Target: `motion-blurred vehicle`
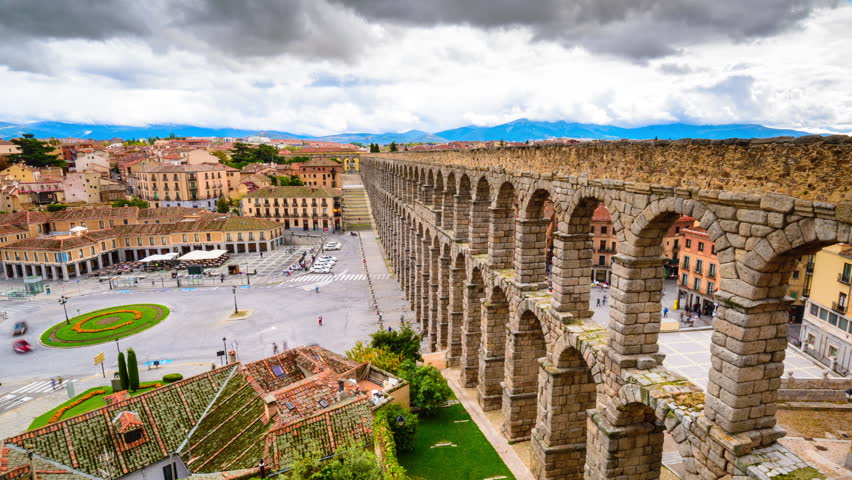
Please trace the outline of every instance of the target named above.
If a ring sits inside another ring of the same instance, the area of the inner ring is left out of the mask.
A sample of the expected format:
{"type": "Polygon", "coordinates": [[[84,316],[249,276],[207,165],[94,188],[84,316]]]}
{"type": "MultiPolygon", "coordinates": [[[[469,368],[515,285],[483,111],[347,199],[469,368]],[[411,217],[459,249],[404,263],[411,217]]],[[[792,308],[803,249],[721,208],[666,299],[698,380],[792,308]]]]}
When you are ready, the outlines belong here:
{"type": "Polygon", "coordinates": [[[13,348],[16,353],[26,353],[32,351],[32,347],[26,340],[20,339],[13,342],[13,348]]]}
{"type": "Polygon", "coordinates": [[[28,326],[26,322],[20,321],[22,322],[16,322],[13,327],[13,336],[18,336],[26,334],[27,330],[28,330],[28,326]]]}

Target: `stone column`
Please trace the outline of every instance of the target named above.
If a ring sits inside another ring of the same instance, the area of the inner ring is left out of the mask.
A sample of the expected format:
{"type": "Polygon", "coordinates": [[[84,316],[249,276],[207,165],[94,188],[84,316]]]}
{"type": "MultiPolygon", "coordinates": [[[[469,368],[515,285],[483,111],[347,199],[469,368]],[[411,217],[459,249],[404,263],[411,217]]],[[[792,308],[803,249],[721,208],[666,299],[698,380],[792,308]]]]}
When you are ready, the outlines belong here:
{"type": "Polygon", "coordinates": [[[707,390],[705,415],[729,434],[747,433],[755,447],[768,445],[784,435],[784,431],[776,426],[777,393],[784,368],[783,361],[786,353],[788,316],[787,311],[790,302],[779,300],[751,300],[726,292],[717,292],[716,298],[720,305],[715,320],[711,346],[712,360],[707,390]]]}
{"type": "Polygon", "coordinates": [[[430,351],[434,351],[434,345],[436,341],[432,333],[436,328],[434,320],[433,322],[431,304],[432,298],[436,296],[432,285],[433,281],[432,270],[431,266],[432,262],[432,247],[426,240],[423,244],[423,259],[421,284],[419,292],[420,296],[422,316],[422,325],[427,339],[430,351]]]}
{"type": "Polygon", "coordinates": [[[512,268],[513,264],[514,236],[514,219],[511,218],[512,210],[504,207],[489,207],[490,217],[488,247],[488,256],[489,266],[493,269],[499,270],[512,268]]]}
{"type": "Polygon", "coordinates": [[[437,313],[434,318],[437,318],[437,335],[438,339],[437,344],[438,350],[444,350],[448,348],[449,344],[450,300],[450,261],[449,257],[440,256],[438,264],[438,282],[436,286],[438,287],[438,296],[437,313]]]}
{"type": "Polygon", "coordinates": [[[10,264],[12,268],[12,278],[17,278],[19,277],[18,272],[18,264],[13,263],[11,264],[10,264]]]}
{"type": "Polygon", "coordinates": [[[546,229],[550,223],[550,219],[516,219],[515,224],[515,247],[514,258],[515,280],[522,284],[543,284],[546,280],[546,229]]]}
{"type": "Polygon", "coordinates": [[[462,346],[462,326],[464,318],[463,286],[465,272],[464,268],[454,267],[450,268],[449,313],[449,327],[448,350],[447,361],[449,366],[454,367],[459,366],[460,362],[462,346]]]}
{"type": "MultiPolygon", "coordinates": [[[[633,257],[621,254],[612,256],[613,282],[610,289],[611,302],[609,328],[609,345],[617,355],[624,356],[657,354],[658,350],[657,342],[660,328],[662,290],[664,274],[663,266],[665,259],[661,257],[633,257]]],[[[636,365],[623,364],[627,369],[636,365]]]]}
{"type": "Polygon", "coordinates": [[[479,361],[478,357],[481,344],[481,321],[482,301],[484,297],[483,284],[464,283],[463,298],[464,318],[461,337],[462,343],[460,364],[461,368],[460,379],[463,386],[467,388],[476,387],[478,379],[479,361]]]}
{"type": "Polygon", "coordinates": [[[596,391],[594,382],[589,369],[578,354],[561,366],[555,365],[544,359],[540,359],[539,380],[539,398],[538,413],[535,426],[531,434],[532,474],[537,479],[583,479],[586,460],[586,439],[587,410],[595,407],[596,391]]]}
{"type": "Polygon", "coordinates": [[[101,254],[100,253],[97,257],[98,269],[103,269],[104,267],[103,259],[103,255],[101,254]]]}
{"type": "Polygon", "coordinates": [[[467,195],[453,195],[453,211],[452,215],[453,223],[451,227],[454,233],[454,237],[455,241],[464,243],[468,241],[470,226],[470,197],[467,195]]]}
{"type": "Polygon", "coordinates": [[[489,228],[490,213],[489,209],[490,201],[486,200],[478,200],[471,203],[469,219],[469,251],[471,255],[476,255],[488,252],[489,239],[489,228]]]}
{"type": "Polygon", "coordinates": [[[454,228],[455,208],[456,207],[455,203],[453,187],[449,185],[445,187],[441,204],[441,226],[446,230],[451,230],[454,228]]]}
{"type": "MultiPolygon", "coordinates": [[[[660,471],[664,430],[663,426],[653,423],[653,411],[649,420],[641,415],[631,418],[630,412],[625,412],[623,421],[613,422],[602,412],[590,409],[591,419],[589,427],[587,450],[589,454],[586,460],[587,478],[598,479],[626,478],[647,479],[660,478],[660,471]]],[[[703,478],[718,478],[715,474],[703,478]]]]}
{"type": "Polygon", "coordinates": [[[64,263],[61,265],[63,280],[67,281],[69,280],[69,276],[68,267],[67,263],[64,263]]]}
{"type": "Polygon", "coordinates": [[[591,320],[592,316],[589,305],[590,299],[589,281],[591,269],[593,238],[590,233],[572,234],[555,233],[552,282],[553,286],[553,298],[552,305],[555,311],[562,312],[570,312],[577,321],[591,320]]]}
{"type": "Polygon", "coordinates": [[[41,276],[43,280],[48,278],[47,277],[46,270],[46,266],[43,264],[41,264],[40,267],[41,276]]]}
{"type": "Polygon", "coordinates": [[[75,273],[77,278],[79,279],[80,275],[80,263],[78,262],[76,263],[74,263],[75,273]]]}
{"type": "Polygon", "coordinates": [[[544,338],[540,327],[528,330],[514,330],[507,325],[506,342],[505,371],[502,393],[502,410],[504,418],[503,432],[509,441],[522,441],[528,439],[536,419],[538,380],[539,367],[538,359],[546,355],[546,348],[544,338]]]}
{"type": "Polygon", "coordinates": [[[429,325],[430,323],[429,337],[430,351],[433,352],[439,350],[439,338],[441,327],[440,325],[441,317],[439,308],[441,304],[439,289],[440,285],[440,247],[430,247],[429,263],[430,279],[431,283],[427,285],[426,298],[429,310],[429,325]]]}
{"type": "Polygon", "coordinates": [[[55,281],[58,280],[58,276],[57,267],[55,266],[51,266],[51,279],[55,281]]]}
{"type": "Polygon", "coordinates": [[[430,184],[425,184],[420,186],[420,198],[423,203],[428,206],[434,206],[434,186],[430,184]]]}
{"type": "Polygon", "coordinates": [[[479,353],[478,390],[478,400],[481,408],[485,411],[499,409],[502,402],[502,391],[501,384],[504,374],[505,344],[505,333],[509,315],[509,306],[503,299],[497,299],[498,303],[483,302],[481,314],[483,318],[481,348],[479,353]]]}

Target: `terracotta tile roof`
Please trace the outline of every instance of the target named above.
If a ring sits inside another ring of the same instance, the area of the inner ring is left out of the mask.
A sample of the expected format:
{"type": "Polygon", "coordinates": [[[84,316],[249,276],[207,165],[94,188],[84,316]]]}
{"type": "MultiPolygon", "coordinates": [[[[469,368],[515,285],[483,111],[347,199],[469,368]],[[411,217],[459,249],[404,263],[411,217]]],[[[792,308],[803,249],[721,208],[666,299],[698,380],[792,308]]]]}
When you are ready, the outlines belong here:
{"type": "Polygon", "coordinates": [[[16,225],[0,225],[0,235],[8,234],[13,233],[15,234],[20,233],[27,233],[28,231],[27,229],[16,225]]]}
{"type": "Polygon", "coordinates": [[[141,428],[143,424],[137,412],[127,411],[123,411],[116,416],[112,421],[119,433],[124,433],[141,428]]]}
{"type": "Polygon", "coordinates": [[[187,216],[209,213],[209,211],[202,209],[186,207],[162,207],[158,208],[147,208],[139,209],[138,218],[143,219],[168,218],[179,218],[187,216]]]}
{"type": "Polygon", "coordinates": [[[342,191],[338,189],[323,187],[295,186],[286,186],[282,187],[265,187],[246,195],[244,198],[324,198],[338,197],[342,195],[342,191]]]}
{"type": "Polygon", "coordinates": [[[201,164],[185,165],[153,164],[143,166],[139,171],[142,173],[166,173],[197,172],[224,171],[229,171],[238,172],[239,170],[222,164],[202,163],[201,164]]]}
{"type": "Polygon", "coordinates": [[[0,224],[6,225],[10,224],[15,225],[25,225],[37,223],[47,223],[49,220],[49,214],[43,212],[29,211],[22,211],[16,213],[0,215],[0,224]]]}
{"type": "Polygon", "coordinates": [[[314,158],[302,164],[303,167],[341,167],[341,164],[332,160],[320,158],[314,158]]]}
{"type": "Polygon", "coordinates": [[[599,222],[611,222],[612,218],[607,208],[602,204],[593,211],[592,221],[599,222]]]}
{"type": "Polygon", "coordinates": [[[83,233],[82,235],[45,236],[25,239],[6,245],[4,248],[26,250],[36,250],[59,251],[93,245],[103,240],[117,237],[117,233],[112,229],[107,229],[83,233]]]}
{"type": "Polygon", "coordinates": [[[50,213],[49,221],[59,221],[82,220],[118,218],[134,218],[138,217],[140,208],[136,207],[127,206],[118,208],[112,207],[83,207],[69,208],[59,211],[50,213]]]}

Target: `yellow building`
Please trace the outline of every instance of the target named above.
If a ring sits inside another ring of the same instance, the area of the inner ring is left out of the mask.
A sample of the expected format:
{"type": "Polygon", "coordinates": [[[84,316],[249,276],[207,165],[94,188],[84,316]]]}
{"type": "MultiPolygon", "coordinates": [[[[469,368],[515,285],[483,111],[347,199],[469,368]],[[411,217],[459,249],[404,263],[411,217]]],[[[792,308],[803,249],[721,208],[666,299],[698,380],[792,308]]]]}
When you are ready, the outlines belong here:
{"type": "Polygon", "coordinates": [[[240,179],[239,170],[221,164],[201,163],[190,165],[151,164],[143,166],[134,173],[133,186],[137,196],[148,201],[153,208],[177,206],[215,210],[218,198],[229,196],[230,192],[238,187],[240,179]]]}
{"type": "Polygon", "coordinates": [[[241,214],[248,217],[255,217],[271,219],[283,224],[285,229],[317,230],[334,231],[342,228],[340,200],[342,194],[340,189],[321,187],[295,186],[273,187],[262,188],[248,194],[241,200],[241,214]]]}
{"type": "Polygon", "coordinates": [[[852,294],[852,245],[838,244],[826,248],[816,253],[813,259],[813,275],[803,319],[801,332],[802,348],[810,355],[837,371],[844,373],[852,372],[852,323],[849,312],[849,301],[852,294]]]}

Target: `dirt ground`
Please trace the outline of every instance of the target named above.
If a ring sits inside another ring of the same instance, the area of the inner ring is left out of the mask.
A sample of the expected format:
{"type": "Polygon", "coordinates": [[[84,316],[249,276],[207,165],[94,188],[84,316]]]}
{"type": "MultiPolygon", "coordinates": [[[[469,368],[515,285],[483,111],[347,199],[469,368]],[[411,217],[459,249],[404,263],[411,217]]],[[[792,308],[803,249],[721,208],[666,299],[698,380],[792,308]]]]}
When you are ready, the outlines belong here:
{"type": "Polygon", "coordinates": [[[852,411],[823,411],[801,410],[789,410],[779,409],[776,415],[779,423],[787,432],[788,437],[826,438],[831,439],[844,439],[843,434],[852,435],[852,411]]]}

